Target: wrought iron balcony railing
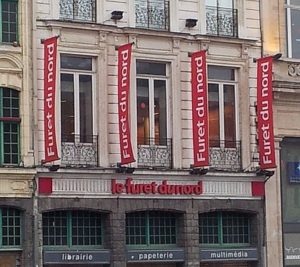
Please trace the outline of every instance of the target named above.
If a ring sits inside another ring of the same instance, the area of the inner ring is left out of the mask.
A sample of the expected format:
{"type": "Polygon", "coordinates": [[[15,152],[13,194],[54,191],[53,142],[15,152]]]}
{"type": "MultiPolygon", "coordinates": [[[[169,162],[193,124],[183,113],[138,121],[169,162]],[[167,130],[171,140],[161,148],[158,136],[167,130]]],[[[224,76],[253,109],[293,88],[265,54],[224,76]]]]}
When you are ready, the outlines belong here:
{"type": "Polygon", "coordinates": [[[61,159],[62,165],[69,166],[98,166],[98,136],[93,136],[71,135],[66,135],[62,136],[61,149],[61,159]]]}
{"type": "Polygon", "coordinates": [[[138,158],[138,167],[142,167],[165,168],[170,169],[172,168],[172,139],[168,139],[164,138],[165,139],[146,138],[148,139],[138,140],[137,150],[138,158]]]}
{"type": "Polygon", "coordinates": [[[96,20],[96,0],[60,0],[60,19],[73,20],[89,22],[95,22],[96,20]]]}
{"type": "Polygon", "coordinates": [[[210,161],[210,168],[213,169],[217,170],[234,171],[239,171],[242,169],[241,160],[241,142],[239,141],[223,141],[217,140],[211,141],[210,139],[210,155],[209,153],[210,161]]]}
{"type": "Polygon", "coordinates": [[[238,37],[238,14],[237,9],[225,8],[206,6],[206,28],[207,34],[212,35],[232,37],[238,37]]]}
{"type": "Polygon", "coordinates": [[[169,28],[169,1],[163,0],[135,0],[135,5],[136,27],[153,29],[164,30],[168,30],[169,28]]]}

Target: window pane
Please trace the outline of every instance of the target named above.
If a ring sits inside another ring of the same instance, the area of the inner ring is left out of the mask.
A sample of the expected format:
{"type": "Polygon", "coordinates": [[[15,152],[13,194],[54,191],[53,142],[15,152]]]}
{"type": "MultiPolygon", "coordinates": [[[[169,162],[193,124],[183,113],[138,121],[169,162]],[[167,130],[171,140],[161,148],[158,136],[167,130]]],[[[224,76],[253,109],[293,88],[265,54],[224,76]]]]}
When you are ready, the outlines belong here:
{"type": "Polygon", "coordinates": [[[225,146],[228,147],[235,147],[236,136],[235,133],[236,124],[235,117],[235,97],[234,86],[232,85],[224,85],[224,120],[225,140],[225,146]]]}
{"type": "Polygon", "coordinates": [[[299,32],[300,24],[300,10],[292,9],[291,10],[291,27],[292,45],[292,57],[295,58],[300,58],[300,30],[299,32]]]}
{"type": "MultiPolygon", "coordinates": [[[[19,117],[19,93],[15,90],[13,90],[8,88],[4,88],[2,89],[3,93],[3,105],[2,116],[5,117],[19,117]]],[[[1,115],[1,111],[0,113],[1,115]]]]}
{"type": "Polygon", "coordinates": [[[290,0],[290,4],[293,5],[300,6],[300,1],[298,0],[290,0]]]}
{"type": "Polygon", "coordinates": [[[232,8],[233,6],[233,4],[232,0],[218,0],[219,4],[218,2],[219,7],[226,8],[232,8]]]}
{"type": "Polygon", "coordinates": [[[19,3],[12,1],[2,1],[2,42],[8,42],[10,43],[18,40],[16,39],[17,33],[17,4],[19,3]]]}
{"type": "Polygon", "coordinates": [[[46,245],[53,246],[58,246],[67,245],[67,212],[63,211],[56,211],[54,212],[48,212],[43,214],[42,222],[43,234],[43,245],[48,246],[46,245]]]}
{"type": "Polygon", "coordinates": [[[218,218],[217,213],[210,213],[212,214],[206,213],[208,214],[199,214],[199,240],[200,244],[216,244],[220,242],[219,238],[218,227],[218,218]]]}
{"type": "Polygon", "coordinates": [[[92,70],[92,58],[88,57],[90,58],[75,56],[68,55],[64,55],[62,56],[61,57],[61,68],[68,69],[87,70],[92,70]]]}
{"type": "Polygon", "coordinates": [[[80,141],[83,142],[93,142],[93,137],[92,139],[93,131],[93,114],[92,93],[92,76],[90,75],[80,75],[79,80],[80,94],[79,99],[80,97],[80,141]]]}
{"type": "Polygon", "coordinates": [[[72,74],[61,74],[61,127],[62,141],[65,142],[74,142],[74,87],[74,78],[72,74]]]}
{"type": "Polygon", "coordinates": [[[149,81],[146,79],[137,79],[137,138],[138,144],[149,144],[150,136],[150,127],[149,106],[149,81]]]}
{"type": "Polygon", "coordinates": [[[164,145],[166,144],[167,132],[167,117],[166,96],[166,81],[164,80],[155,80],[154,83],[154,108],[155,126],[154,124],[155,130],[155,144],[164,145]]]}
{"type": "Polygon", "coordinates": [[[206,0],[206,5],[209,6],[215,6],[216,8],[217,4],[217,0],[206,0]]]}
{"type": "Polygon", "coordinates": [[[210,146],[214,146],[219,147],[220,145],[220,128],[219,99],[219,88],[218,84],[210,84],[212,83],[208,84],[208,94],[209,122],[209,130],[210,146]]]}
{"type": "Polygon", "coordinates": [[[3,162],[7,164],[18,164],[19,160],[19,145],[18,140],[19,132],[18,128],[19,128],[18,124],[6,122],[4,122],[3,125],[3,136],[4,144],[3,149],[4,147],[3,155],[4,153],[4,158],[3,162]]]}
{"type": "Polygon", "coordinates": [[[134,212],[136,213],[131,213],[126,215],[126,244],[129,245],[142,245],[142,244],[146,245],[146,213],[144,212],[134,212]]]}
{"type": "Polygon", "coordinates": [[[233,68],[230,68],[218,66],[208,66],[208,78],[210,79],[225,80],[229,80],[234,81],[235,79],[235,73],[233,68]]]}
{"type": "Polygon", "coordinates": [[[137,61],[137,67],[136,65],[137,70],[137,74],[144,74],[161,75],[166,76],[166,64],[160,63],[147,62],[137,61]]]}
{"type": "Polygon", "coordinates": [[[15,209],[9,208],[3,208],[2,211],[2,241],[3,241],[2,245],[5,246],[20,246],[21,244],[21,215],[20,211],[15,209]]]}

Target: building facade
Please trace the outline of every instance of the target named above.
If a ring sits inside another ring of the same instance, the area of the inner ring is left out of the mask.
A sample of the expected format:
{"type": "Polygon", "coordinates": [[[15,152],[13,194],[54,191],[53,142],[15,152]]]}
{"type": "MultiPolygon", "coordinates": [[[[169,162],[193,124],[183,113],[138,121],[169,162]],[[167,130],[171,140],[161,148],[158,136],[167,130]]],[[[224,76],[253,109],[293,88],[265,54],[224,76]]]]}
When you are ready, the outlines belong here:
{"type": "Polygon", "coordinates": [[[32,266],[33,262],[33,234],[32,230],[33,202],[33,191],[35,171],[34,166],[34,153],[33,135],[34,131],[33,116],[33,107],[32,80],[31,27],[32,23],[31,16],[31,2],[24,0],[16,1],[0,0],[1,21],[0,26],[0,224],[1,228],[0,233],[0,266],[32,266]]]}
{"type": "Polygon", "coordinates": [[[208,266],[265,266],[266,257],[264,184],[265,176],[256,173],[258,159],[256,133],[256,65],[252,59],[261,57],[260,16],[260,1],[149,1],[41,0],[34,3],[33,59],[34,83],[37,131],[35,137],[36,192],[33,199],[35,244],[34,262],[36,266],[64,266],[72,264],[102,266],[208,266]],[[210,166],[205,170],[193,168],[191,69],[191,53],[206,49],[207,58],[210,147],[210,166]],[[55,115],[59,159],[45,164],[44,64],[45,58],[43,42],[53,36],[57,36],[57,83],[55,115]],[[130,76],[130,130],[135,162],[129,165],[120,165],[120,145],[118,109],[121,104],[118,98],[118,47],[128,43],[132,44],[130,76]]]}

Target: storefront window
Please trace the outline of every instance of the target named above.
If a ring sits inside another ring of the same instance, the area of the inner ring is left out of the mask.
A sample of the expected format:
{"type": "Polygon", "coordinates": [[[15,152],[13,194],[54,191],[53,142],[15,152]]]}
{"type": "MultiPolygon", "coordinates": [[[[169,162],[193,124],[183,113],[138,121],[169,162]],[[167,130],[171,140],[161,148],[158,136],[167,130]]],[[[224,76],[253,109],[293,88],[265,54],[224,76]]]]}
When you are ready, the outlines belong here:
{"type": "Polygon", "coordinates": [[[199,214],[199,240],[200,244],[219,245],[223,245],[225,246],[231,244],[245,245],[249,245],[250,241],[250,223],[249,218],[246,214],[234,212],[214,212],[210,213],[199,214]]]}
{"type": "Polygon", "coordinates": [[[169,212],[165,212],[151,211],[149,212],[138,212],[130,213],[126,215],[126,244],[130,246],[134,245],[139,246],[171,245],[176,245],[177,241],[177,230],[176,215],[169,212]]]}
{"type": "Polygon", "coordinates": [[[76,247],[80,246],[95,247],[102,245],[102,221],[101,214],[93,212],[81,211],[55,211],[51,212],[43,213],[43,246],[55,246],[76,247]]]}

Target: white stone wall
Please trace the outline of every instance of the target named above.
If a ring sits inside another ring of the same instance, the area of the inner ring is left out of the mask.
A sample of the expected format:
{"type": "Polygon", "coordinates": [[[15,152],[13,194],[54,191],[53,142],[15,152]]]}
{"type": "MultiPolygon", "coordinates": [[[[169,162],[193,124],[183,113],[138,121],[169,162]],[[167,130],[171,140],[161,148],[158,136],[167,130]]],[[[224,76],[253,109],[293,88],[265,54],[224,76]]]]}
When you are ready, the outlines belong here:
{"type": "MultiPolygon", "coordinates": [[[[103,6],[103,10],[97,13],[98,24],[83,24],[63,22],[48,21],[44,19],[58,19],[58,1],[38,0],[37,5],[37,28],[36,37],[37,57],[36,66],[38,70],[37,81],[38,125],[39,132],[37,145],[38,163],[44,157],[43,144],[43,50],[40,40],[54,35],[60,35],[58,48],[58,52],[70,53],[93,56],[97,63],[97,72],[96,79],[97,125],[99,137],[100,165],[108,168],[120,161],[119,146],[117,104],[117,52],[114,47],[130,42],[134,42],[132,57],[131,98],[131,131],[135,154],[136,156],[135,93],[135,59],[159,60],[170,64],[171,98],[170,112],[172,121],[171,129],[173,141],[174,168],[189,168],[192,163],[192,143],[190,65],[190,58],[187,53],[203,49],[208,49],[208,64],[213,64],[233,67],[238,70],[238,79],[240,116],[240,136],[242,140],[243,156],[243,169],[252,170],[255,166],[252,159],[257,153],[256,140],[255,105],[256,99],[256,66],[253,62],[253,58],[260,57],[259,1],[236,1],[239,8],[239,34],[245,39],[223,38],[210,38],[199,33],[205,33],[205,29],[203,11],[204,1],[171,1],[170,5],[171,15],[171,32],[135,30],[134,28],[122,28],[129,26],[134,26],[134,16],[129,11],[134,9],[134,1],[100,1],[97,10],[103,6]],[[110,13],[114,10],[124,10],[124,18],[116,23],[110,20],[110,13]],[[185,24],[185,18],[198,18],[197,26],[192,29],[186,29],[185,24]]],[[[59,89],[57,97],[57,125],[59,125],[59,89]]],[[[59,140],[59,131],[57,135],[59,140]]]]}

